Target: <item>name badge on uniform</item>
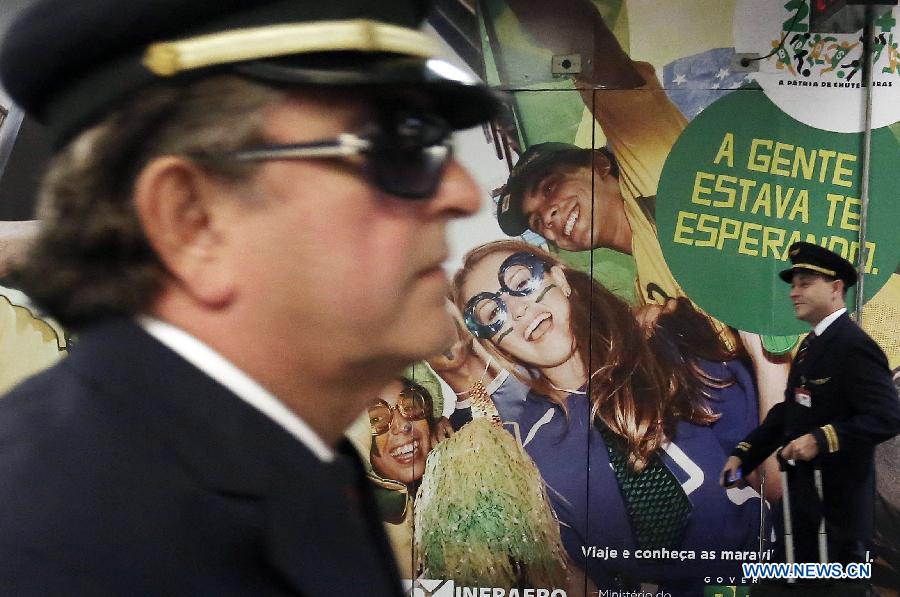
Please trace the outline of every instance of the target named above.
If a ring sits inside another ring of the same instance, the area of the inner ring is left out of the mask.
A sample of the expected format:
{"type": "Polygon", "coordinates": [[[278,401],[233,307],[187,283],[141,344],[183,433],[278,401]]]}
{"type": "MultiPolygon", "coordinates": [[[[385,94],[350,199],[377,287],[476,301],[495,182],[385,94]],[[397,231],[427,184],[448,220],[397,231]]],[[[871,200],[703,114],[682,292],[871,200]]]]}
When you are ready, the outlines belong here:
{"type": "Polygon", "coordinates": [[[808,389],[801,387],[795,388],[794,396],[795,402],[803,406],[807,407],[811,407],[811,393],[808,389]]]}

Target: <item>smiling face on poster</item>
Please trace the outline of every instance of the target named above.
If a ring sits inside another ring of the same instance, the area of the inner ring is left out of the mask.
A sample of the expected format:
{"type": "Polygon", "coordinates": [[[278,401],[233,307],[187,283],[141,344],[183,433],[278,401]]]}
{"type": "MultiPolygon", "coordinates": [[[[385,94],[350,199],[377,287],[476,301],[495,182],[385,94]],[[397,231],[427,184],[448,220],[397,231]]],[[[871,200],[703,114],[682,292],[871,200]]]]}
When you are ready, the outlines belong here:
{"type": "MultiPolygon", "coordinates": [[[[836,132],[861,132],[864,128],[863,46],[861,30],[853,33],[813,32],[810,25],[810,3],[806,0],[737,0],[734,17],[734,42],[736,52],[769,57],[759,61],[759,72],[750,75],[775,105],[794,119],[815,128],[836,132]]],[[[900,37],[900,7],[876,6],[874,10],[873,35],[873,84],[872,129],[887,126],[900,120],[900,53],[897,48],[900,37]]]]}

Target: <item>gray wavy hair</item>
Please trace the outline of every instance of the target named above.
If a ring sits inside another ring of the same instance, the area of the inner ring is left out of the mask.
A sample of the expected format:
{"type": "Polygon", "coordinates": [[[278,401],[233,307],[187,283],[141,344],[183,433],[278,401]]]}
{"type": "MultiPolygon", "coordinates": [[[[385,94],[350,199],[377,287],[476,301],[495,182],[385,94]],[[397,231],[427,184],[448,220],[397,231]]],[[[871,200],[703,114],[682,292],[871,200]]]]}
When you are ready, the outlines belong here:
{"type": "MultiPolygon", "coordinates": [[[[132,201],[132,188],[139,173],[152,159],[164,155],[202,156],[231,151],[264,141],[262,131],[265,109],[284,99],[287,92],[233,76],[216,76],[178,87],[160,85],[143,90],[98,124],[81,133],[57,154],[42,182],[37,213],[44,226],[25,263],[13,273],[13,282],[63,325],[74,329],[111,314],[131,315],[143,311],[157,295],[166,276],[166,270],[147,241],[132,201]]],[[[247,179],[255,169],[253,165],[202,159],[197,166],[221,180],[238,182],[247,179]]]]}

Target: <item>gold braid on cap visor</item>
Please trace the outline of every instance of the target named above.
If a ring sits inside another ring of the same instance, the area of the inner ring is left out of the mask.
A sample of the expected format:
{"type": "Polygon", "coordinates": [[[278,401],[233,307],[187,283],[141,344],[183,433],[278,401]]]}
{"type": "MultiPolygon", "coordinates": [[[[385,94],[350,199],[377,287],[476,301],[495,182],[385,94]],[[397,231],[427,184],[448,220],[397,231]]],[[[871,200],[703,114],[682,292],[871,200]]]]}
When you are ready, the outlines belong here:
{"type": "Polygon", "coordinates": [[[838,278],[836,271],[825,268],[811,264],[805,263],[795,263],[791,269],[804,269],[814,271],[828,276],[838,278]]]}
{"type": "Polygon", "coordinates": [[[234,30],[173,41],[154,43],[147,48],[141,63],[157,76],[165,77],[200,68],[243,61],[307,53],[343,51],[384,52],[416,57],[429,58],[437,56],[439,49],[436,41],[417,30],[370,20],[359,19],[342,21],[323,21],[312,23],[278,25],[234,30]]]}

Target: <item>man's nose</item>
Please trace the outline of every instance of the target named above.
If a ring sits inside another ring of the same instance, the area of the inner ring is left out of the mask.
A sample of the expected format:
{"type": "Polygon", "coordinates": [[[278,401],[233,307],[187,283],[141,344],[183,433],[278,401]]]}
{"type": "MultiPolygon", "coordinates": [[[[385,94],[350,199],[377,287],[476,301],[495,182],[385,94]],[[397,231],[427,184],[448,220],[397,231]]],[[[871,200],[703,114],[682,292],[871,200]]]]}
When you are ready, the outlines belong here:
{"type": "Polygon", "coordinates": [[[481,206],[482,198],[482,191],[470,174],[455,159],[449,159],[437,190],[432,198],[428,200],[428,206],[431,213],[445,215],[450,218],[457,218],[469,216],[478,212],[481,206]]]}
{"type": "Polygon", "coordinates": [[[541,210],[541,219],[546,229],[547,228],[552,228],[558,218],[559,212],[559,206],[554,202],[548,202],[541,210]]]}

